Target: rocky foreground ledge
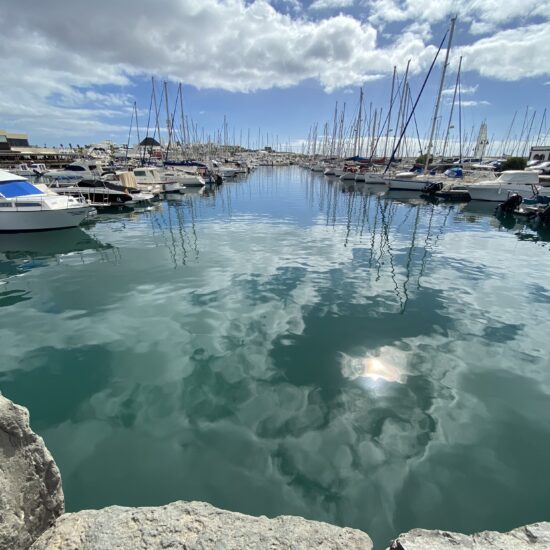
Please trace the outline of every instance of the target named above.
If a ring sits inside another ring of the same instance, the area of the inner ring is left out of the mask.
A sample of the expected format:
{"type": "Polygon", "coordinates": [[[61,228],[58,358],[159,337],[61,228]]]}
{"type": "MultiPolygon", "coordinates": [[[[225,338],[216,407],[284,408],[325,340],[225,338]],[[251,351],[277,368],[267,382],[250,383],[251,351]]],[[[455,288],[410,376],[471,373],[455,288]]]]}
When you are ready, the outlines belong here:
{"type": "MultiPolygon", "coordinates": [[[[99,510],[87,510],[76,513],[64,513],[64,502],[59,471],[43,442],[30,428],[28,411],[0,395],[0,549],[21,550],[99,550],[178,549],[195,550],[218,549],[222,550],[253,549],[327,549],[372,550],[372,541],[365,532],[284,515],[273,519],[249,516],[221,510],[202,502],[178,502],[160,507],[129,508],[114,506],[99,510]]],[[[486,532],[469,536],[454,533],[416,529],[400,536],[391,544],[391,550],[456,550],[460,549],[491,550],[550,549],[550,523],[538,523],[506,533],[486,532]]]]}

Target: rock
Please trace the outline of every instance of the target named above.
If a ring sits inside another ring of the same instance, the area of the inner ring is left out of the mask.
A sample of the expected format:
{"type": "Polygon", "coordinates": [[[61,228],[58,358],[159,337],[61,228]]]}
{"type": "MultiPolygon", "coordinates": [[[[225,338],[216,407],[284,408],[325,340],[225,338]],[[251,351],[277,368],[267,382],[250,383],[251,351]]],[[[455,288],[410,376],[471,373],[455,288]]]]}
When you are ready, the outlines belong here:
{"type": "Polygon", "coordinates": [[[486,531],[468,536],[457,533],[434,530],[415,529],[399,536],[390,546],[390,550],[447,550],[451,549],[458,550],[521,550],[525,549],[532,550],[550,549],[550,522],[541,522],[518,528],[506,533],[491,531],[486,531]]]}
{"type": "Polygon", "coordinates": [[[319,522],[309,521],[299,517],[283,516],[272,519],[244,515],[239,513],[224,511],[202,502],[176,502],[162,507],[129,508],[114,506],[99,510],[89,510],[63,515],[52,528],[45,532],[32,546],[32,550],[93,550],[184,549],[188,550],[209,549],[225,550],[236,549],[320,549],[372,550],[372,542],[367,534],[350,528],[342,528],[319,522]]]}
{"type": "Polygon", "coordinates": [[[64,501],[59,470],[41,438],[30,429],[28,410],[13,403],[0,394],[0,549],[27,549],[64,511],[64,501]]]}

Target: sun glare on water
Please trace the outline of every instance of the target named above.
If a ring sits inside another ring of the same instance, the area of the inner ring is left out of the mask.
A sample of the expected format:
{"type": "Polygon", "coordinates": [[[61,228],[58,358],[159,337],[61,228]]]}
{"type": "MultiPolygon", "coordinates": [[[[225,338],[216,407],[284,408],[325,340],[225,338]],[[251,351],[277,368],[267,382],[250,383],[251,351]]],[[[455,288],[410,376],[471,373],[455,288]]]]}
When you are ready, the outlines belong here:
{"type": "Polygon", "coordinates": [[[403,383],[406,376],[404,368],[406,361],[403,353],[397,350],[390,348],[381,348],[377,354],[367,354],[363,356],[354,357],[346,354],[342,354],[341,366],[343,375],[350,380],[366,381],[378,384],[385,383],[403,383]]]}

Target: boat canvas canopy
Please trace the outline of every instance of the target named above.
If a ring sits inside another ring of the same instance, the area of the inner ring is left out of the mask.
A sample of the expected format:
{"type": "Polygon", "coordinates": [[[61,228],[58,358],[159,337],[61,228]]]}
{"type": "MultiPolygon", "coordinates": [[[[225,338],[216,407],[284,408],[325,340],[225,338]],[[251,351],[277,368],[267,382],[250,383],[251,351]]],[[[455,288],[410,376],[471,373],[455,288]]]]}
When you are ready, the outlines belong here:
{"type": "Polygon", "coordinates": [[[511,170],[502,172],[500,176],[497,181],[499,183],[529,184],[538,184],[539,180],[539,174],[533,171],[517,171],[511,170]]]}
{"type": "Polygon", "coordinates": [[[0,182],[0,194],[5,198],[13,198],[22,196],[37,195],[43,195],[44,193],[39,189],[27,181],[17,180],[12,181],[6,181],[0,182]]]}

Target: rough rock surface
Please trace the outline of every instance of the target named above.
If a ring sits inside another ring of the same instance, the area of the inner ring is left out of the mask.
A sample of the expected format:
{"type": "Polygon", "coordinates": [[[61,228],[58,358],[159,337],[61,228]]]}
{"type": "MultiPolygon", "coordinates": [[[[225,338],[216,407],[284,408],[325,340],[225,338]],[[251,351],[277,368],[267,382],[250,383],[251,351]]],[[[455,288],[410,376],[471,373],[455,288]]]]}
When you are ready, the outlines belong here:
{"type": "Polygon", "coordinates": [[[59,470],[41,438],[30,429],[28,411],[0,395],[0,549],[28,549],[37,537],[55,522],[56,518],[64,512],[64,501],[59,470]]]}
{"type": "Polygon", "coordinates": [[[491,531],[486,531],[468,536],[463,534],[434,530],[415,529],[399,536],[390,547],[390,550],[486,550],[550,550],[550,522],[541,522],[518,528],[506,533],[491,531]]]}
{"type": "Polygon", "coordinates": [[[90,510],[66,514],[59,519],[54,527],[43,534],[32,546],[32,550],[97,550],[184,549],[188,550],[205,549],[227,550],[234,549],[321,549],[372,550],[372,542],[366,533],[348,528],[342,528],[293,516],[282,516],[272,519],[264,517],[253,517],[233,512],[223,511],[203,502],[176,502],[162,507],[129,508],[114,506],[99,510],[90,510]]]}

